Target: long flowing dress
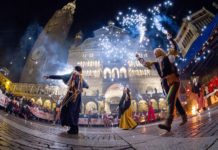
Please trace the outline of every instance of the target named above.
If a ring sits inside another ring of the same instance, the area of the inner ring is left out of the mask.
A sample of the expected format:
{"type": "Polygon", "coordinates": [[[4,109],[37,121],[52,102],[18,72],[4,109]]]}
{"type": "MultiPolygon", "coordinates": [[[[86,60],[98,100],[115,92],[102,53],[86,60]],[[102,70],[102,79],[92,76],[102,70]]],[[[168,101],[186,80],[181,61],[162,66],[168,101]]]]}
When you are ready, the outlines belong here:
{"type": "Polygon", "coordinates": [[[119,105],[120,110],[121,114],[121,118],[119,126],[119,128],[124,129],[130,129],[130,128],[132,129],[136,127],[137,125],[137,124],[132,118],[132,113],[131,102],[131,98],[129,97],[125,94],[124,94],[121,99],[121,103],[119,105]],[[126,99],[127,97],[127,101],[126,99]]]}
{"type": "Polygon", "coordinates": [[[152,102],[150,100],[149,104],[148,115],[147,121],[149,122],[151,118],[151,116],[153,120],[157,119],[155,117],[154,111],[152,106],[152,102]]]}

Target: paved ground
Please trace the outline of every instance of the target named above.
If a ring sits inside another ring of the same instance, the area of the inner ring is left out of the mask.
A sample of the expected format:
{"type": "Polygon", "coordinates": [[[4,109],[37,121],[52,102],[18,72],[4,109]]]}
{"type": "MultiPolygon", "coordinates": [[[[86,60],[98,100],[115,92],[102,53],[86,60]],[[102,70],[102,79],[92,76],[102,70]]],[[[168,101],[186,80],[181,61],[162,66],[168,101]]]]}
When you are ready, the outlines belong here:
{"type": "Polygon", "coordinates": [[[7,115],[1,109],[0,114],[0,149],[17,149],[15,150],[24,149],[61,149],[106,149],[125,149],[132,150],[130,149],[157,150],[167,150],[171,149],[182,150],[199,150],[203,149],[218,150],[218,106],[216,106],[198,115],[189,117],[189,122],[185,125],[179,128],[180,118],[175,120],[174,120],[172,128],[173,134],[167,137],[160,136],[163,131],[158,128],[157,123],[139,126],[133,130],[122,130],[118,128],[80,128],[80,132],[79,135],[70,135],[66,134],[67,129],[59,126],[51,126],[47,124],[36,122],[25,121],[12,115],[7,115]]]}

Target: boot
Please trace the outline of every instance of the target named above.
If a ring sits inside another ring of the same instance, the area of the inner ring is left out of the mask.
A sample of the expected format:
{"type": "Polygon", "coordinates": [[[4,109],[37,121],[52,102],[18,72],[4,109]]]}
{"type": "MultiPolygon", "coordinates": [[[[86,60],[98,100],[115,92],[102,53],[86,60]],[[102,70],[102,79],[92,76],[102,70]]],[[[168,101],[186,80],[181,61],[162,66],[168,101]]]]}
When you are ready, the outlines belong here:
{"type": "Polygon", "coordinates": [[[181,116],[182,118],[182,123],[181,121],[180,126],[184,125],[187,121],[187,115],[186,114],[181,116]]]}
{"type": "Polygon", "coordinates": [[[69,130],[66,132],[69,134],[74,134],[75,130],[75,126],[71,126],[69,130]]]}
{"type": "Polygon", "coordinates": [[[160,124],[157,126],[161,129],[167,130],[169,133],[171,129],[171,125],[173,120],[173,115],[169,115],[167,119],[165,124],[160,124]]]}
{"type": "Polygon", "coordinates": [[[75,129],[73,134],[78,134],[78,126],[79,125],[75,126],[75,129]]]}

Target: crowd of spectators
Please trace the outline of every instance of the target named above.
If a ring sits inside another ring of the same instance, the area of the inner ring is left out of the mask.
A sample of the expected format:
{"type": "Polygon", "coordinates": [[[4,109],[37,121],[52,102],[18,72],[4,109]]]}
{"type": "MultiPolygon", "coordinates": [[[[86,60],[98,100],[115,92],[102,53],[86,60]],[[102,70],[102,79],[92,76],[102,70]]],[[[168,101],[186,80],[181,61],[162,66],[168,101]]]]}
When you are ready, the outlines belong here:
{"type": "Polygon", "coordinates": [[[216,96],[218,93],[217,91],[218,87],[218,79],[217,75],[215,75],[207,82],[203,83],[199,80],[196,79],[198,78],[194,78],[190,85],[186,88],[186,96],[189,97],[194,94],[194,98],[197,102],[197,111],[200,112],[202,110],[206,110],[206,108],[214,103],[216,103],[216,100],[215,102],[213,101],[212,103],[211,96],[212,98],[214,94],[216,96]]]}
{"type": "Polygon", "coordinates": [[[3,87],[5,86],[0,84],[0,93],[6,96],[7,98],[7,102],[5,107],[1,106],[0,107],[5,110],[8,114],[14,114],[16,116],[24,118],[27,120],[31,119],[32,120],[40,120],[40,118],[38,118],[32,114],[31,110],[30,112],[31,107],[34,107],[38,109],[38,110],[42,110],[44,112],[52,113],[52,111],[47,108],[46,108],[42,106],[32,102],[31,100],[26,98],[22,96],[18,96],[11,93],[7,91],[5,87],[3,87]]]}
{"type": "MultiPolygon", "coordinates": [[[[208,91],[204,91],[208,93],[205,94],[210,93],[211,93],[216,89],[218,89],[218,79],[217,75],[214,75],[214,77],[210,79],[210,81],[207,86],[206,86],[208,91]]],[[[205,88],[205,90],[206,90],[206,89],[205,88]]]]}
{"type": "MultiPolygon", "coordinates": [[[[107,114],[104,110],[104,113],[102,114],[93,113],[89,111],[88,114],[84,115],[82,115],[81,113],[80,118],[88,118],[88,127],[91,127],[96,125],[90,120],[93,118],[101,118],[103,121],[104,127],[109,127],[118,126],[119,121],[118,114],[119,113],[115,113],[107,114]]],[[[152,120],[148,120],[148,113],[147,111],[139,112],[134,112],[132,113],[132,117],[137,124],[145,124],[153,122],[162,120],[166,114],[165,115],[166,111],[162,110],[158,111],[156,111],[155,115],[155,119],[152,118],[152,120]]]]}
{"type": "MultiPolygon", "coordinates": [[[[50,113],[52,114],[53,112],[54,116],[53,125],[55,125],[57,123],[61,124],[60,123],[60,109],[55,109],[51,110],[35,103],[31,101],[31,100],[24,97],[15,95],[7,91],[3,85],[0,85],[0,92],[6,96],[7,96],[8,100],[7,106],[5,108],[0,106],[2,110],[3,109],[9,114],[13,114],[16,116],[21,117],[27,120],[43,120],[41,119],[36,117],[31,111],[31,107],[34,107],[38,109],[38,110],[42,110],[44,112],[50,113]]],[[[84,115],[80,115],[80,117],[84,118],[88,118],[88,126],[90,127],[92,126],[91,119],[92,118],[101,118],[103,121],[105,127],[111,127],[118,123],[118,113],[108,114],[106,112],[102,114],[94,114],[90,112],[88,114],[84,115]]],[[[147,117],[147,112],[140,112],[142,113],[137,112],[132,114],[133,118],[138,124],[141,124],[146,123],[147,117]]],[[[161,118],[160,113],[155,113],[156,119],[156,120],[160,120],[161,118]]],[[[60,102],[59,102],[55,105],[60,104],[60,102]]],[[[61,107],[56,107],[59,108],[61,107]]]]}

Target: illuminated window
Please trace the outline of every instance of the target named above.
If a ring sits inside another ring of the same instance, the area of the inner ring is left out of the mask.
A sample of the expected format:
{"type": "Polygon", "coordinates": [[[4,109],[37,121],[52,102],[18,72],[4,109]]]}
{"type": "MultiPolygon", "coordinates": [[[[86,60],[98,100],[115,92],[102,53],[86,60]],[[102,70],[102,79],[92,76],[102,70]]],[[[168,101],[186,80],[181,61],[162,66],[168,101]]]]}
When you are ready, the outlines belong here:
{"type": "Polygon", "coordinates": [[[90,113],[88,112],[95,113],[97,112],[97,106],[95,102],[91,101],[92,102],[88,102],[86,105],[86,114],[90,113]]]}
{"type": "Polygon", "coordinates": [[[144,100],[140,100],[138,104],[138,110],[139,112],[143,112],[148,111],[148,106],[146,101],[144,100]]]}
{"type": "Polygon", "coordinates": [[[126,68],[122,67],[120,70],[120,74],[121,78],[127,78],[127,73],[126,68]]]}
{"type": "Polygon", "coordinates": [[[86,58],[86,54],[84,52],[82,56],[84,58],[86,58]]]}
{"type": "Polygon", "coordinates": [[[157,101],[154,99],[149,100],[153,103],[152,104],[153,109],[157,110],[158,108],[157,101]]]}
{"type": "Polygon", "coordinates": [[[148,54],[146,53],[145,52],[144,57],[148,57],[148,54]]]}
{"type": "Polygon", "coordinates": [[[119,78],[119,69],[117,68],[113,68],[112,71],[112,77],[113,79],[118,78],[119,78]]]}
{"type": "Polygon", "coordinates": [[[94,55],[95,54],[91,53],[89,55],[90,58],[94,57],[94,55]]]}
{"type": "Polygon", "coordinates": [[[111,78],[111,69],[109,68],[105,68],[104,71],[104,79],[111,78]]]}

